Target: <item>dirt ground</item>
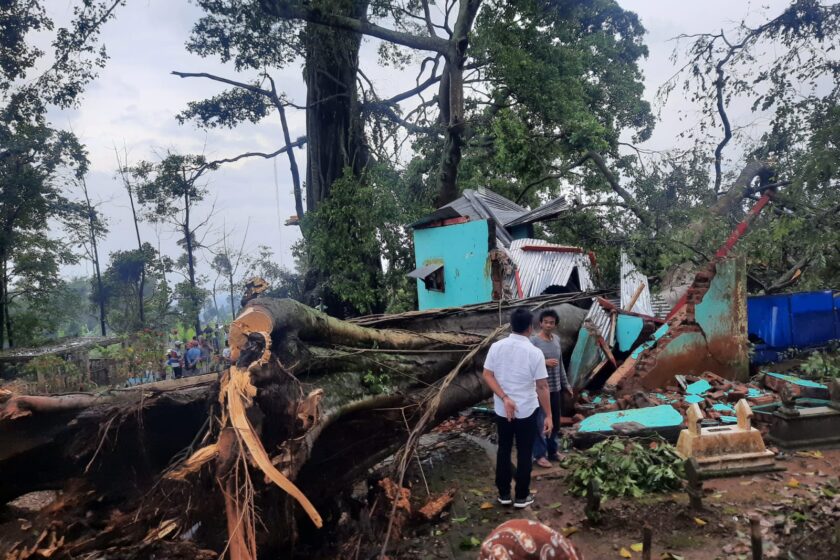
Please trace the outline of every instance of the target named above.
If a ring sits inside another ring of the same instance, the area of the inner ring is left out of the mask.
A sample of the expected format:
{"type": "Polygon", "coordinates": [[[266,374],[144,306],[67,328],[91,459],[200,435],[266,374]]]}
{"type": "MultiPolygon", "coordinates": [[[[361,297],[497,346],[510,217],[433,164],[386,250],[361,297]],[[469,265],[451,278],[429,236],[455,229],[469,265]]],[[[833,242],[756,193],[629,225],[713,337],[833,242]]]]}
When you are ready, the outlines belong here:
{"type": "MultiPolygon", "coordinates": [[[[415,465],[408,475],[415,508],[429,501],[425,486],[433,497],[456,488],[453,505],[435,522],[411,522],[396,545],[392,560],[476,559],[478,545],[493,528],[509,519],[522,517],[539,520],[569,537],[586,559],[641,558],[640,546],[644,525],[650,525],[653,535],[653,559],[692,560],[745,560],[751,557],[749,541],[749,516],[758,515],[765,540],[765,558],[840,560],[840,449],[807,450],[780,454],[777,463],[786,471],[704,481],[704,509],[697,511],[690,510],[686,492],[646,495],[638,499],[610,499],[602,504],[602,520],[596,525],[589,523],[584,512],[585,499],[570,496],[563,468],[542,469],[534,466],[532,490],[536,492],[537,501],[530,509],[516,510],[495,504],[496,492],[493,484],[495,459],[494,429],[488,417],[478,414],[447,421],[439,431],[424,437],[419,453],[423,474],[415,465]]],[[[57,497],[55,491],[29,494],[0,510],[0,550],[26,535],[34,514],[57,497]]],[[[312,550],[302,557],[336,558],[334,551],[325,557],[312,550]]],[[[171,550],[157,558],[172,557],[171,550]]]]}
{"type": "MultiPolygon", "coordinates": [[[[705,481],[703,511],[691,511],[686,492],[647,495],[639,499],[611,499],[602,504],[603,520],[597,525],[590,524],[584,513],[585,499],[569,495],[562,468],[543,469],[534,466],[532,491],[536,492],[537,502],[528,510],[516,510],[495,504],[496,492],[493,484],[494,448],[481,434],[491,434],[491,427],[478,428],[479,436],[458,433],[432,445],[423,461],[425,477],[432,495],[454,487],[458,489],[451,509],[440,521],[419,526],[413,538],[404,539],[396,557],[408,559],[463,559],[476,557],[477,544],[496,526],[509,519],[520,517],[536,519],[567,535],[587,559],[616,558],[641,558],[641,553],[632,549],[640,547],[644,525],[649,523],[653,533],[653,558],[696,560],[751,558],[749,543],[749,516],[759,515],[765,539],[764,558],[811,558],[815,560],[840,559],[840,539],[840,505],[830,488],[838,489],[840,473],[840,449],[783,453],[777,462],[785,471],[705,481]],[[826,507],[826,503],[832,504],[825,515],[834,516],[836,525],[826,528],[818,523],[808,508],[826,507]],[[796,556],[787,556],[787,550],[796,550],[796,556]]],[[[425,497],[424,481],[416,469],[413,475],[413,494],[421,500],[425,497]]]]}

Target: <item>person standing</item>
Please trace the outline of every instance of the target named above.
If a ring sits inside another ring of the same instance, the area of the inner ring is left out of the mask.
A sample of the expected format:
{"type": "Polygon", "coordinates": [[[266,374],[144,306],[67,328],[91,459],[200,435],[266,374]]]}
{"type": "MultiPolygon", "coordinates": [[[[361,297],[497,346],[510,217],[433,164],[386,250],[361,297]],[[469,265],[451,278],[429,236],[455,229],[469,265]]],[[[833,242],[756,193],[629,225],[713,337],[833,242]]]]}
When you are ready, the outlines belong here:
{"type": "Polygon", "coordinates": [[[224,341],[224,348],[222,352],[223,365],[224,369],[230,367],[231,363],[231,350],[228,341],[224,341]]]}
{"type": "Polygon", "coordinates": [[[201,356],[201,349],[196,341],[190,341],[185,357],[186,375],[189,376],[196,375],[201,356]]]}
{"type": "Polygon", "coordinates": [[[532,329],[533,316],[530,311],[520,308],[511,313],[510,323],[512,334],[490,346],[484,365],[483,378],[494,394],[494,403],[498,432],[498,446],[496,468],[496,484],[499,493],[498,502],[503,505],[513,504],[515,508],[526,508],[535,500],[530,492],[530,482],[532,463],[532,452],[537,426],[537,409],[542,408],[545,413],[542,429],[545,434],[551,432],[552,428],[546,365],[541,351],[532,344],[528,338],[532,329]],[[517,453],[517,462],[515,478],[515,497],[511,500],[511,484],[512,474],[511,455],[515,439],[517,453]]]}
{"type": "Polygon", "coordinates": [[[572,390],[568,381],[563,360],[559,337],[554,333],[560,318],[555,311],[549,309],[541,312],[539,318],[540,329],[538,333],[531,336],[531,341],[543,354],[548,374],[549,397],[553,429],[545,436],[539,428],[542,422],[542,409],[538,414],[535,444],[533,449],[535,462],[541,467],[548,468],[552,466],[551,461],[559,460],[557,437],[560,421],[563,391],[572,395],[572,390]]]}
{"type": "Polygon", "coordinates": [[[182,345],[181,341],[175,341],[173,350],[176,363],[173,362],[172,367],[173,373],[173,377],[177,379],[181,378],[183,373],[184,359],[184,353],[182,349],[182,345]]]}

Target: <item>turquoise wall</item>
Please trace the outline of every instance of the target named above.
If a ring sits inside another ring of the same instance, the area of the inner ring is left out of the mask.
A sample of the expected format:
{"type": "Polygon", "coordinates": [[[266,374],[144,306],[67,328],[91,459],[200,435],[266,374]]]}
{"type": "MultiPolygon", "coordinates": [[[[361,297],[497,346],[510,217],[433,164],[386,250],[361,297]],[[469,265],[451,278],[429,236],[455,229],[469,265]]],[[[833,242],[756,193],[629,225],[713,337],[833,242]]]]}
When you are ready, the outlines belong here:
{"type": "Polygon", "coordinates": [[[490,227],[489,221],[483,220],[445,226],[414,230],[415,261],[417,267],[439,263],[444,265],[444,292],[427,291],[422,280],[417,280],[419,310],[457,306],[492,301],[492,283],[488,258],[490,227]]]}

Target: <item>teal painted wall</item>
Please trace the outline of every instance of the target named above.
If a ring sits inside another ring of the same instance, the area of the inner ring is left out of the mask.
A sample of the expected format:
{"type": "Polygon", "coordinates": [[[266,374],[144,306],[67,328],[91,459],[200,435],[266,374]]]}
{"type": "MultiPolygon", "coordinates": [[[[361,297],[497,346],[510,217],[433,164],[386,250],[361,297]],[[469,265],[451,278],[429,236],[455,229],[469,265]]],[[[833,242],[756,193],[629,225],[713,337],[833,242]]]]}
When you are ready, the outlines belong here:
{"type": "Polygon", "coordinates": [[[616,336],[620,352],[626,352],[632,349],[634,344],[643,330],[644,322],[642,318],[634,316],[619,314],[617,320],[616,336]]]}
{"type": "Polygon", "coordinates": [[[488,260],[490,223],[485,220],[424,229],[415,229],[414,234],[415,258],[417,268],[434,263],[444,264],[444,292],[427,291],[422,280],[417,280],[418,304],[420,310],[458,306],[492,301],[492,282],[490,274],[490,264],[488,260]]]}

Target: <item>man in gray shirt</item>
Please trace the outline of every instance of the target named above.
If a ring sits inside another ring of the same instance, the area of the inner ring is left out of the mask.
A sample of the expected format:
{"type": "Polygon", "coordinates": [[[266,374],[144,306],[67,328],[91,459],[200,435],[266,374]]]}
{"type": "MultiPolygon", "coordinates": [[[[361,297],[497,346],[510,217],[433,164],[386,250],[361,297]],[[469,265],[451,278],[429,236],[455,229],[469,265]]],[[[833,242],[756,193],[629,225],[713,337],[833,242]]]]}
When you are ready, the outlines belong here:
{"type": "MultiPolygon", "coordinates": [[[[531,342],[542,351],[545,361],[548,376],[549,396],[553,430],[547,435],[538,429],[533,448],[533,456],[536,463],[541,467],[548,468],[552,466],[551,461],[559,458],[557,454],[558,448],[557,437],[561,413],[562,395],[564,391],[571,395],[572,390],[567,378],[561,350],[559,337],[554,333],[559,319],[558,313],[550,309],[542,312],[539,317],[540,331],[530,337],[531,342]]],[[[539,417],[541,409],[538,413],[537,425],[542,426],[543,418],[539,417]]]]}

